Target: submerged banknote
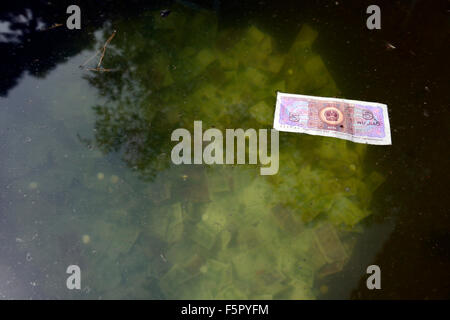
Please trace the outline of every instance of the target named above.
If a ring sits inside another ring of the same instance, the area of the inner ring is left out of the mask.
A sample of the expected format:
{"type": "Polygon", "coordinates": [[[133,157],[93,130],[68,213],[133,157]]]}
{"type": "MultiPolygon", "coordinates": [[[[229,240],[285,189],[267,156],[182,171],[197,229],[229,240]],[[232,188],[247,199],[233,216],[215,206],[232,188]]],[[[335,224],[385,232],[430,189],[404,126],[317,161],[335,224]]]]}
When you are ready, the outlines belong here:
{"type": "Polygon", "coordinates": [[[284,131],[302,133],[339,138],[359,143],[373,144],[378,145],[390,145],[391,141],[390,126],[386,104],[343,99],[318,97],[283,93],[278,92],[277,97],[276,108],[274,120],[274,128],[280,131],[284,131]]]}

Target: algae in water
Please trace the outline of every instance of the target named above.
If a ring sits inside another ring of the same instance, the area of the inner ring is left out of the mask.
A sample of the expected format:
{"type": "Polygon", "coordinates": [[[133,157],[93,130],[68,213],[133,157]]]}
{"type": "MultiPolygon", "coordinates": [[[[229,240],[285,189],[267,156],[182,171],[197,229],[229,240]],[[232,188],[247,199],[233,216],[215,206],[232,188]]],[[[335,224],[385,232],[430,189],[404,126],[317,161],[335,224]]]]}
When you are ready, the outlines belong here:
{"type": "Polygon", "coordinates": [[[239,29],[219,28],[214,14],[204,11],[192,11],[182,7],[174,9],[166,19],[161,19],[155,12],[151,26],[139,19],[116,27],[128,37],[116,37],[113,45],[121,50],[111,50],[109,58],[126,71],[122,73],[92,75],[89,80],[110,102],[97,108],[96,143],[105,152],[120,151],[125,162],[148,181],[154,181],[159,172],[166,171],[165,179],[169,182],[155,184],[145,189],[150,204],[148,224],[142,232],[158,238],[165,245],[154,255],[161,256],[158,263],[163,265],[158,283],[164,298],[215,299],[255,299],[259,298],[312,299],[317,296],[316,279],[341,271],[350,257],[353,246],[345,235],[361,227],[361,222],[372,212],[367,208],[371,195],[384,179],[378,172],[367,176],[362,169],[366,146],[353,147],[345,141],[316,137],[282,136],[280,140],[280,172],[274,177],[258,176],[254,166],[175,168],[171,165],[168,138],[175,128],[192,128],[193,121],[201,119],[205,126],[213,126],[219,129],[234,128],[260,128],[272,125],[275,90],[284,90],[314,95],[337,96],[339,91],[322,58],[312,49],[318,33],[307,25],[303,26],[287,52],[281,52],[275,39],[254,25],[239,29]],[[146,35],[132,31],[142,30],[145,23],[146,35]]]}

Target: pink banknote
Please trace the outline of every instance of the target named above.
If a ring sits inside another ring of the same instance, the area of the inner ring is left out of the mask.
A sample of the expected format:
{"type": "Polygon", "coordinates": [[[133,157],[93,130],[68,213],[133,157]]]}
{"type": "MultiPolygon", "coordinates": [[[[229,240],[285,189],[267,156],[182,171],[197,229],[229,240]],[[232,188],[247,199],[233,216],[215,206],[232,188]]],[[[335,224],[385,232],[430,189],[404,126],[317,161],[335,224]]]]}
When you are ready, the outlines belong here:
{"type": "Polygon", "coordinates": [[[344,99],[319,97],[282,93],[279,92],[277,96],[276,108],[274,120],[274,128],[280,131],[284,131],[302,133],[339,138],[359,143],[373,144],[378,145],[391,145],[391,140],[390,127],[387,108],[385,104],[344,99]]]}

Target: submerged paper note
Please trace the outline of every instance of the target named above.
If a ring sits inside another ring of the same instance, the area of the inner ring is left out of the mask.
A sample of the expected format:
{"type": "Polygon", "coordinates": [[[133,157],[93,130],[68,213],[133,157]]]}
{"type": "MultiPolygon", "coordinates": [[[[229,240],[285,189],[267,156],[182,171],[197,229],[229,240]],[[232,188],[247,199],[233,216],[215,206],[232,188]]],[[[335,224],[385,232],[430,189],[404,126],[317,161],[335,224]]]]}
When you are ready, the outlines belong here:
{"type": "Polygon", "coordinates": [[[378,145],[390,145],[391,141],[390,126],[386,104],[343,99],[318,97],[283,93],[278,92],[277,97],[276,108],[274,120],[274,128],[280,131],[294,132],[301,133],[339,138],[359,143],[373,144],[378,145]]]}

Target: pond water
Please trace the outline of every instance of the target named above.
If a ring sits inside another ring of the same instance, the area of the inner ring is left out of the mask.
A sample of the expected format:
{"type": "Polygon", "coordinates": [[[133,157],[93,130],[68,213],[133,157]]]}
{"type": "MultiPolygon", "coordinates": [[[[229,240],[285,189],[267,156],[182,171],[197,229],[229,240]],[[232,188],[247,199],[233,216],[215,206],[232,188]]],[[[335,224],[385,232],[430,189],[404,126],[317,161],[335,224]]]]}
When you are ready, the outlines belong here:
{"type": "Polygon", "coordinates": [[[345,5],[337,1],[318,1],[314,6],[287,1],[275,4],[266,1],[238,3],[176,1],[150,6],[137,3],[127,8],[113,2],[103,8],[82,4],[82,30],[67,31],[64,26],[45,29],[66,19],[64,5],[30,4],[27,12],[17,5],[0,16],[1,22],[23,14],[23,19],[44,21],[38,32],[25,22],[21,35],[1,41],[5,75],[1,83],[0,112],[0,298],[12,299],[297,299],[448,298],[450,282],[447,272],[450,262],[449,214],[445,205],[448,150],[444,147],[449,131],[443,115],[449,99],[442,85],[446,74],[444,45],[449,35],[434,30],[448,26],[448,12],[438,1],[429,7],[418,1],[382,5],[383,30],[367,31],[364,1],[345,5]],[[280,132],[279,173],[271,176],[260,176],[260,165],[174,165],[171,160],[171,133],[179,127],[193,131],[194,121],[201,120],[204,128],[271,129],[277,91],[329,97],[338,97],[387,103],[391,118],[393,146],[369,146],[326,137],[280,132]],[[375,264],[381,267],[382,290],[367,290],[367,266],[375,264]],[[68,265],[81,267],[81,290],[67,290],[68,265]],[[106,50],[98,70],[99,51],[107,41],[106,50]]]}

